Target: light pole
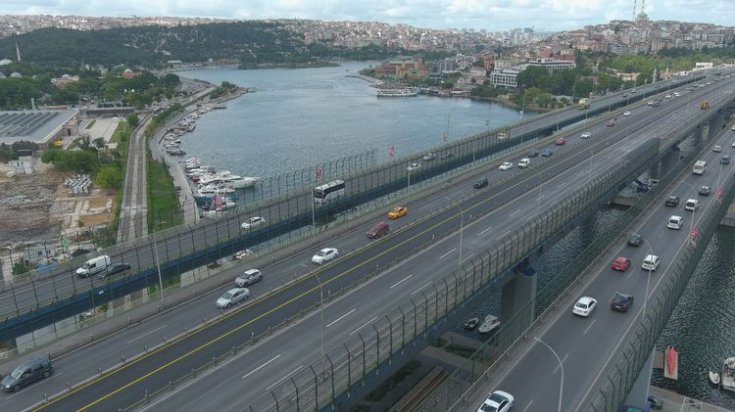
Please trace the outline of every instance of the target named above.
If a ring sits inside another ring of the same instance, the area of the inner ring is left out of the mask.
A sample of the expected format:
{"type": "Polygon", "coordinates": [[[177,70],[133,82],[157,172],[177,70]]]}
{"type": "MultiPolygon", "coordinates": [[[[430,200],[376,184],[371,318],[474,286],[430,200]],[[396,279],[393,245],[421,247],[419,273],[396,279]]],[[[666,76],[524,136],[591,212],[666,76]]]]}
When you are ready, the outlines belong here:
{"type": "Polygon", "coordinates": [[[164,291],[161,271],[159,258],[158,251],[156,236],[156,231],[160,224],[166,223],[168,222],[160,221],[155,224],[153,233],[154,251],[155,264],[156,264],[159,283],[160,293],[161,306],[161,310],[163,310],[165,304],[164,297],[164,291]]]}
{"type": "Polygon", "coordinates": [[[561,359],[553,348],[541,339],[535,336],[534,335],[534,340],[535,340],[543,345],[552,352],[553,355],[556,359],[558,363],[561,373],[558,404],[558,412],[562,412],[562,398],[563,394],[564,374],[564,370],[563,363],[561,359]]]}
{"type": "Polygon", "coordinates": [[[323,358],[325,355],[324,332],[324,328],[323,305],[323,288],[322,283],[318,274],[315,274],[315,278],[317,279],[319,287],[320,293],[320,326],[321,348],[321,352],[323,358]]]}

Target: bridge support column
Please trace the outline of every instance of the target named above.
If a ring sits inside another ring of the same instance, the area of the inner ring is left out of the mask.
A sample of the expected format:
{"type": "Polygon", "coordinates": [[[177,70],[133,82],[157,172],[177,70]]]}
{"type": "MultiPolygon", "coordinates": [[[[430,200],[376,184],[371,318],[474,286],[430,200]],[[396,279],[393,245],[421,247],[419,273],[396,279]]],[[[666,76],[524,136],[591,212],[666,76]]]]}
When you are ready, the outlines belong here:
{"type": "Polygon", "coordinates": [[[667,175],[671,170],[676,168],[680,166],[680,160],[681,152],[677,145],[671,148],[663,157],[660,162],[658,171],[661,175],[667,175]]]}
{"type": "Polygon", "coordinates": [[[514,341],[531,323],[534,317],[536,292],[537,288],[537,277],[535,273],[529,275],[522,272],[517,272],[515,277],[503,286],[502,290],[500,319],[502,327],[502,340],[501,347],[505,347],[509,343],[514,341]]]}
{"type": "Polygon", "coordinates": [[[648,399],[652,373],[655,348],[649,356],[626,398],[625,403],[626,405],[640,408],[642,410],[649,410],[644,406],[647,406],[647,397],[648,399]]]}
{"type": "Polygon", "coordinates": [[[722,129],[724,121],[724,115],[719,111],[718,114],[714,116],[709,120],[708,127],[708,140],[713,138],[719,134],[722,129]]]}

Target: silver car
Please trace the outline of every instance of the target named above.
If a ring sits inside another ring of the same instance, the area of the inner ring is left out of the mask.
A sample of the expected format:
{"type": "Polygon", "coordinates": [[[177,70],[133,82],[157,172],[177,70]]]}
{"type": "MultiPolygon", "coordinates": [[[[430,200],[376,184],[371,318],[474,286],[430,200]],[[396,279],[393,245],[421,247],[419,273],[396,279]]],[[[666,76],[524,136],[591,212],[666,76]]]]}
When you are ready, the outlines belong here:
{"type": "Polygon", "coordinates": [[[235,280],[235,285],[241,288],[245,286],[249,286],[262,280],[263,279],[263,275],[261,271],[257,269],[249,269],[244,272],[238,276],[235,280]]]}
{"type": "Polygon", "coordinates": [[[216,302],[217,308],[225,309],[249,298],[250,294],[249,289],[245,288],[233,288],[224,293],[216,302]]]}
{"type": "Polygon", "coordinates": [[[312,257],[312,262],[318,264],[323,264],[328,262],[338,257],[338,250],[335,248],[323,248],[312,257]]]}

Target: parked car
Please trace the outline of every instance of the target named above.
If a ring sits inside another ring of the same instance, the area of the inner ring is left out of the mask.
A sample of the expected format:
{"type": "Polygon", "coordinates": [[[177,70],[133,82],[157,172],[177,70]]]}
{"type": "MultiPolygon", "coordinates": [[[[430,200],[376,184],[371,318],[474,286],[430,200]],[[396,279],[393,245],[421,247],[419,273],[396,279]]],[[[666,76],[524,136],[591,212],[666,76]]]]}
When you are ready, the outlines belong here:
{"type": "Polygon", "coordinates": [[[237,304],[249,298],[251,292],[246,288],[232,288],[223,294],[216,302],[217,308],[225,309],[237,304]]]}
{"type": "Polygon", "coordinates": [[[261,271],[257,269],[248,269],[237,277],[235,280],[235,285],[241,288],[245,286],[249,286],[262,280],[263,279],[263,275],[261,271]]]}
{"type": "Polygon", "coordinates": [[[634,234],[628,239],[627,244],[628,246],[637,247],[642,243],[642,236],[638,234],[634,234]]]}
{"type": "Polygon", "coordinates": [[[488,186],[489,182],[487,178],[485,177],[481,177],[473,186],[473,188],[478,189],[484,188],[484,187],[488,186]]]}
{"type": "Polygon", "coordinates": [[[255,228],[266,223],[266,221],[263,217],[255,216],[248,219],[244,222],[241,225],[241,229],[244,230],[250,230],[255,228]]]}
{"type": "Polygon", "coordinates": [[[670,207],[676,207],[678,206],[680,202],[680,198],[677,196],[672,195],[668,197],[665,202],[665,206],[670,207]]]}
{"type": "Polygon", "coordinates": [[[71,257],[75,258],[76,257],[82,256],[90,253],[92,251],[82,248],[78,248],[71,253],[71,257]]]}
{"type": "Polygon", "coordinates": [[[585,317],[589,316],[596,306],[597,301],[593,298],[586,296],[582,296],[574,306],[572,312],[576,315],[585,317]]]}
{"type": "Polygon", "coordinates": [[[407,215],[407,207],[399,206],[400,207],[395,207],[390,211],[388,212],[387,217],[390,219],[397,219],[406,215],[407,215]]]}
{"type": "Polygon", "coordinates": [[[630,259],[629,259],[625,257],[617,257],[612,261],[611,268],[614,270],[624,272],[629,268],[631,263],[630,259]]]}
{"type": "Polygon", "coordinates": [[[381,237],[389,232],[389,225],[385,222],[380,222],[375,224],[374,224],[372,228],[367,232],[367,237],[370,239],[376,239],[381,237]]]}
{"type": "Polygon", "coordinates": [[[504,162],[499,166],[499,170],[504,171],[506,171],[512,169],[513,165],[513,163],[511,162],[504,162]]]}
{"type": "Polygon", "coordinates": [[[106,270],[97,275],[99,279],[104,279],[105,277],[114,275],[125,271],[131,268],[131,265],[124,263],[114,263],[108,266],[106,270]]]}
{"type": "Polygon", "coordinates": [[[506,412],[510,411],[513,406],[514,402],[514,397],[510,394],[504,391],[497,390],[492,392],[478,409],[477,412],[506,412]]]}
{"type": "Polygon", "coordinates": [[[683,221],[682,217],[677,215],[672,215],[669,219],[667,223],[667,228],[678,230],[681,228],[683,221]]]}
{"type": "Polygon", "coordinates": [[[699,188],[699,195],[706,196],[710,196],[712,192],[712,188],[709,186],[704,185],[699,188]]]}
{"type": "Polygon", "coordinates": [[[531,162],[529,158],[523,158],[519,160],[518,165],[519,168],[525,168],[529,166],[531,162]]]}
{"type": "Polygon", "coordinates": [[[549,157],[553,155],[553,151],[551,149],[547,148],[541,152],[541,156],[544,157],[549,157]]]}
{"type": "Polygon", "coordinates": [[[48,378],[53,372],[53,367],[48,355],[41,355],[27,360],[19,365],[9,374],[3,378],[1,383],[2,389],[6,392],[14,392],[32,383],[44,378],[48,378]]]}
{"type": "Polygon", "coordinates": [[[620,292],[616,292],[611,302],[610,301],[610,306],[611,310],[623,312],[627,312],[630,307],[633,303],[634,299],[632,295],[626,294],[620,292]]]}
{"type": "Polygon", "coordinates": [[[337,258],[338,256],[338,250],[335,248],[328,247],[322,249],[318,252],[312,257],[312,262],[320,265],[328,262],[337,258]]]}
{"type": "Polygon", "coordinates": [[[554,144],[558,146],[560,145],[564,145],[566,143],[566,139],[562,137],[558,137],[560,138],[555,139],[554,144]]]}

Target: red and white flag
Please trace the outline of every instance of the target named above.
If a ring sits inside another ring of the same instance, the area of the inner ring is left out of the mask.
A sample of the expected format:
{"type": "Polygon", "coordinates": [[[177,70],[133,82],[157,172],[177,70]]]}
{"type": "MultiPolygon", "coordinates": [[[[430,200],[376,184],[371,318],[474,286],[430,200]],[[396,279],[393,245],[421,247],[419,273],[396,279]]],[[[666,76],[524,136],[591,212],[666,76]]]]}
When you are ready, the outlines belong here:
{"type": "Polygon", "coordinates": [[[395,153],[395,149],[393,145],[389,145],[388,151],[388,155],[391,160],[393,160],[395,153]]]}
{"type": "Polygon", "coordinates": [[[316,167],[316,180],[321,180],[323,176],[323,172],[321,164],[318,164],[316,167]]]}

